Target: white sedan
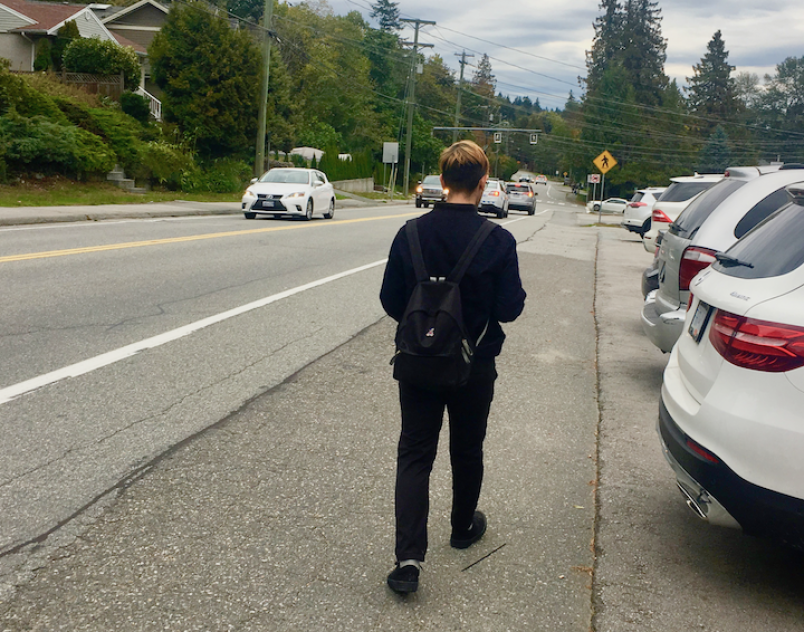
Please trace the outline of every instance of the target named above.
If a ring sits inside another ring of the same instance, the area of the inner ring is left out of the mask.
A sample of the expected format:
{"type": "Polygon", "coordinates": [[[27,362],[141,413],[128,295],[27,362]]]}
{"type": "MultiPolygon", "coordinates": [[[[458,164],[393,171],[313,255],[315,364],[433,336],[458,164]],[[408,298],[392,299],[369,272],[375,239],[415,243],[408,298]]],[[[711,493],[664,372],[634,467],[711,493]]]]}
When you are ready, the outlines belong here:
{"type": "Polygon", "coordinates": [[[275,168],[268,171],[258,179],[253,180],[242,197],[242,209],[246,219],[254,219],[257,215],[301,217],[310,221],[315,213],[321,213],[327,220],[334,217],[335,196],[332,184],[322,172],[314,169],[290,168],[275,168]]]}
{"type": "Polygon", "coordinates": [[[603,201],[597,200],[593,200],[587,203],[586,207],[588,213],[597,212],[601,211],[611,213],[623,213],[628,203],[627,200],[620,198],[610,198],[603,201]]]}

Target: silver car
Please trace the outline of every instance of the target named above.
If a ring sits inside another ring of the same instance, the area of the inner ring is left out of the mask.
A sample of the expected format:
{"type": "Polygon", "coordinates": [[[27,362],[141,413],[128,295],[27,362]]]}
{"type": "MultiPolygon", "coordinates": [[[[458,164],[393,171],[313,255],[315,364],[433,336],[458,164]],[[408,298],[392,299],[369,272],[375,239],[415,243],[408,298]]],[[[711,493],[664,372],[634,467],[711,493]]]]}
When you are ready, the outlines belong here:
{"type": "Polygon", "coordinates": [[[509,209],[526,211],[528,215],[534,215],[536,207],[536,194],[534,190],[534,185],[527,182],[510,182],[506,184],[506,188],[509,198],[509,209]]]}
{"type": "Polygon", "coordinates": [[[669,352],[682,333],[688,304],[690,283],[696,275],[716,260],[715,255],[727,249],[752,228],[789,201],[785,187],[804,180],[804,165],[772,166],[729,168],[723,179],[694,200],[664,234],[656,262],[660,287],[646,296],[641,315],[643,330],[653,344],[664,352],[669,352]]]}

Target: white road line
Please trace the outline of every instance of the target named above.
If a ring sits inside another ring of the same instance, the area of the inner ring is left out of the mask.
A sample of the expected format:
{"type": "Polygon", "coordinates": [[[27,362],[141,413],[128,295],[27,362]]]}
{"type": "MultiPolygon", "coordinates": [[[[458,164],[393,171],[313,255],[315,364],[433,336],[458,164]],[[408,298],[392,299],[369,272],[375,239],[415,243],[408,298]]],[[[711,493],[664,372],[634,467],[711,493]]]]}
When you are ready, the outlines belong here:
{"type": "Polygon", "coordinates": [[[378,261],[317,280],[203,319],[167,332],[117,349],[28,380],[0,389],[0,405],[7,403],[17,397],[62,380],[79,376],[131,357],[142,351],[160,346],[186,336],[207,327],[300,293],[387,263],[387,258],[378,261]]]}

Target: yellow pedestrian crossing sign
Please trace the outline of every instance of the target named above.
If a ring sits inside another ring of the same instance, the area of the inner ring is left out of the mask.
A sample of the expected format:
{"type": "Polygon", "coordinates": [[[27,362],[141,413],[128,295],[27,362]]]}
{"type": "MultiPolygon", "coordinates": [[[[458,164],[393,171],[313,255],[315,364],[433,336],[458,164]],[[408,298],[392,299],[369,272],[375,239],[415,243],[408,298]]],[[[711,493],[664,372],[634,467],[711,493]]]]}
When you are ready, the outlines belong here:
{"type": "Polygon", "coordinates": [[[618,163],[609,151],[606,150],[597,157],[593,161],[595,165],[600,171],[603,174],[605,174],[618,163]]]}

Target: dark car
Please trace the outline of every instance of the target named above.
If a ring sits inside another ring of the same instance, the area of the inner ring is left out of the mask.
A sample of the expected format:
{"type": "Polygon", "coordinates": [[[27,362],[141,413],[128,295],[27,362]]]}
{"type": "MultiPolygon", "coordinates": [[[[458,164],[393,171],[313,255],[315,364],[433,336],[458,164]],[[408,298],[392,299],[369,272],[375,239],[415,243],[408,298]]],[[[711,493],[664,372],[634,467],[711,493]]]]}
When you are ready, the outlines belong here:
{"type": "Polygon", "coordinates": [[[416,196],[415,203],[417,208],[426,208],[432,203],[442,201],[446,201],[448,190],[442,188],[439,175],[428,175],[418,185],[416,189],[416,196]]]}

